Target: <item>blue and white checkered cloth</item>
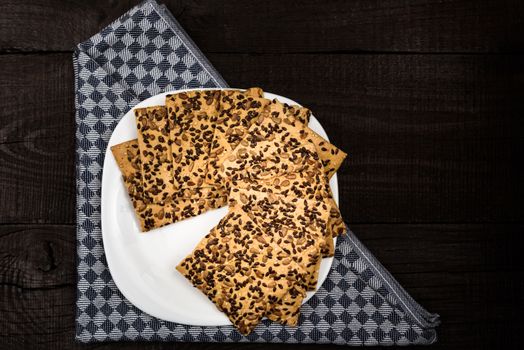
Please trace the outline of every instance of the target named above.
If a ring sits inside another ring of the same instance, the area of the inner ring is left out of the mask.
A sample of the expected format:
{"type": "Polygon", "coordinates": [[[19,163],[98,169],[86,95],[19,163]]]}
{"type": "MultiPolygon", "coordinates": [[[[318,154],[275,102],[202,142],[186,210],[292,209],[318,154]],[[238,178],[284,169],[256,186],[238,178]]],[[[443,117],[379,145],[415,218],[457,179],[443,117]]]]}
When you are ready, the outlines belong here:
{"type": "Polygon", "coordinates": [[[190,39],[166,8],[150,0],[133,8],[102,31],[78,46],[74,53],[76,121],[76,138],[78,291],[76,317],[76,339],[81,342],[133,340],[150,341],[329,343],[353,345],[431,344],[435,341],[438,315],[428,313],[411,298],[358,240],[353,233],[338,239],[334,262],[328,277],[319,290],[301,309],[301,318],[297,327],[287,327],[264,319],[249,336],[243,336],[231,326],[209,327],[188,326],[157,319],[141,311],[124,298],[112,280],[105,258],[101,233],[100,200],[103,163],[108,141],[120,118],[138,102],[161,92],[186,88],[228,87],[226,83],[190,39]]]}

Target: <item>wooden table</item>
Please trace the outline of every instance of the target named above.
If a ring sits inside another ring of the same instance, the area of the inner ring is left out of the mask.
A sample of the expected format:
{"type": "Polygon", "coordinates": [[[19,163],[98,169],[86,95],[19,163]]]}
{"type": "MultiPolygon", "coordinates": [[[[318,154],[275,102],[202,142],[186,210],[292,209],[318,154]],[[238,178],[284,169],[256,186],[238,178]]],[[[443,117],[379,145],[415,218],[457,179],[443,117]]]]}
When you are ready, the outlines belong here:
{"type": "MultiPolygon", "coordinates": [[[[523,254],[523,172],[517,165],[523,160],[524,74],[524,2],[517,0],[498,1],[432,0],[226,1],[204,1],[174,0],[165,2],[191,36],[232,87],[258,86],[294,99],[313,109],[334,143],[351,154],[339,173],[342,212],[358,236],[421,304],[442,317],[437,348],[475,349],[514,348],[524,326],[523,318],[516,313],[523,310],[524,282],[518,261],[523,254]]],[[[1,0],[0,9],[0,349],[119,349],[220,349],[241,347],[236,345],[153,344],[135,343],[85,346],[74,343],[75,283],[75,246],[74,123],[72,49],[131,7],[136,1],[1,0]]],[[[293,345],[241,345],[253,349],[293,349],[293,345]]],[[[311,346],[307,348],[324,349],[330,346],[311,346]]]]}

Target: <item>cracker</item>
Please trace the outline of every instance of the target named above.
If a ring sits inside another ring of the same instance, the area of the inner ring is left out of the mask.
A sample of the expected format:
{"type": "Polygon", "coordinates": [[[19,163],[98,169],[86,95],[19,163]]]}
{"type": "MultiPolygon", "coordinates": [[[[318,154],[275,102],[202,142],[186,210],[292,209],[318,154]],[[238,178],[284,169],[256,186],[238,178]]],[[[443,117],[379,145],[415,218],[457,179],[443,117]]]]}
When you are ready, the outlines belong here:
{"type": "Polygon", "coordinates": [[[189,280],[193,285],[204,293],[220,310],[224,312],[235,326],[244,334],[249,334],[271,308],[273,304],[278,303],[290,291],[294,284],[300,284],[304,274],[301,266],[288,258],[286,253],[276,244],[270,242],[270,236],[253,222],[245,213],[232,209],[208,235],[202,239],[193,252],[177,265],[176,269],[189,280]]]}
{"type": "Polygon", "coordinates": [[[345,226],[342,222],[338,208],[332,197],[330,192],[327,192],[321,184],[322,181],[318,175],[308,175],[304,172],[300,172],[277,177],[266,181],[253,181],[246,179],[234,182],[232,186],[232,191],[239,189],[248,190],[252,189],[263,192],[276,194],[282,197],[286,197],[291,199],[296,198],[306,199],[312,201],[320,202],[326,205],[329,216],[327,220],[327,227],[323,230],[323,234],[326,244],[322,248],[321,252],[323,257],[329,257],[334,255],[334,246],[333,237],[343,232],[345,226]]]}
{"type": "MultiPolygon", "coordinates": [[[[245,138],[256,137],[266,139],[273,136],[282,140],[287,140],[294,143],[301,143],[308,142],[314,145],[322,162],[328,180],[339,168],[347,154],[335,146],[324,139],[311,129],[303,124],[301,120],[296,118],[296,113],[286,105],[274,99],[269,107],[268,113],[262,113],[248,132],[245,138]]],[[[295,107],[299,110],[303,107],[295,107]]]]}
{"type": "MultiPolygon", "coordinates": [[[[301,264],[308,274],[304,284],[294,284],[290,291],[279,301],[275,303],[266,316],[270,319],[291,326],[298,324],[299,309],[305,296],[306,289],[314,290],[316,287],[321,260],[319,256],[314,257],[310,255],[312,251],[310,247],[305,247],[304,242],[308,238],[315,241],[315,251],[322,250],[322,241],[326,228],[328,217],[324,204],[312,199],[279,196],[254,190],[237,189],[233,188],[230,194],[230,208],[240,208],[246,212],[254,222],[273,237],[273,241],[277,243],[281,248],[290,253],[291,258],[301,264]],[[280,238],[284,230],[288,239],[280,238]],[[303,254],[304,250],[309,253],[303,254]]],[[[332,241],[332,237],[328,236],[332,241]]]]}
{"type": "Polygon", "coordinates": [[[219,108],[221,91],[217,90],[209,90],[205,91],[195,90],[165,96],[169,119],[173,121],[174,126],[170,131],[171,145],[173,164],[173,175],[175,188],[195,188],[202,187],[206,178],[208,158],[214,131],[215,123],[219,108]]]}
{"type": "Polygon", "coordinates": [[[321,160],[324,167],[327,178],[329,179],[335,174],[342,164],[347,155],[346,153],[327,141],[319,135],[314,131],[307,127],[306,132],[306,140],[314,144],[319,154],[321,160]]]}
{"type": "MultiPolygon", "coordinates": [[[[248,167],[252,169],[254,165],[260,168],[266,168],[266,177],[276,176],[286,172],[292,172],[287,169],[282,171],[289,162],[283,162],[276,167],[272,160],[280,162],[282,158],[293,152],[295,148],[301,149],[310,145],[314,147],[324,166],[324,170],[328,179],[338,169],[346,154],[323,139],[300,122],[289,112],[289,108],[277,101],[273,101],[270,106],[270,110],[262,112],[249,129],[245,137],[235,149],[229,153],[222,156],[219,161],[220,169],[217,176],[231,180],[248,167]],[[261,151],[271,150],[272,154],[261,154],[260,151],[254,155],[254,148],[259,146],[264,142],[267,147],[261,151]],[[268,165],[265,161],[269,156],[274,156],[268,165]]],[[[262,178],[259,174],[255,174],[258,178],[262,178]]]]}
{"type": "MultiPolygon", "coordinates": [[[[345,225],[341,217],[339,209],[333,199],[323,164],[318,153],[320,143],[307,140],[305,133],[300,133],[305,129],[291,116],[282,116],[278,113],[262,115],[257,122],[249,129],[248,133],[234,151],[224,157],[220,174],[231,182],[233,187],[238,186],[234,183],[243,180],[263,185],[271,192],[287,194],[292,192],[297,196],[314,195],[325,198],[329,204],[331,216],[330,232],[333,237],[346,231],[345,225]],[[288,190],[284,185],[292,185],[288,190]],[[296,180],[287,179],[288,176],[296,180]]],[[[331,243],[328,255],[333,255],[334,248],[331,243]]],[[[278,105],[285,109],[283,104],[278,105]]]]}
{"type": "Polygon", "coordinates": [[[220,100],[220,109],[216,121],[207,172],[206,182],[209,184],[217,184],[227,188],[227,183],[222,181],[217,177],[218,167],[217,162],[222,154],[228,153],[238,145],[251,125],[254,119],[256,119],[265,107],[269,104],[269,100],[263,98],[263,91],[259,88],[250,88],[245,91],[235,90],[222,90],[220,100]]]}
{"type": "MultiPolygon", "coordinates": [[[[326,235],[333,237],[343,234],[346,230],[346,227],[341,216],[338,206],[334,200],[329,183],[323,171],[322,164],[318,161],[313,162],[309,161],[301,171],[278,176],[268,179],[263,180],[257,179],[253,180],[248,177],[238,180],[232,180],[232,188],[252,188],[260,191],[269,192],[282,195],[321,201],[328,205],[330,216],[326,235]]],[[[332,256],[334,252],[334,248],[332,240],[328,240],[329,245],[329,249],[323,252],[325,256],[332,256]]]]}
{"type": "Polygon", "coordinates": [[[148,193],[144,191],[142,179],[141,164],[141,159],[139,153],[138,140],[131,140],[111,147],[112,152],[123,176],[124,183],[132,203],[142,231],[144,232],[186,219],[200,214],[212,209],[220,208],[227,203],[227,193],[221,192],[218,188],[212,197],[202,198],[198,191],[186,197],[184,193],[179,194],[174,200],[161,204],[154,203],[148,193]]]}
{"type": "Polygon", "coordinates": [[[285,174],[298,172],[306,165],[310,158],[315,157],[315,150],[313,146],[306,143],[299,145],[291,145],[270,137],[266,139],[258,138],[250,138],[249,142],[245,139],[231,152],[220,161],[221,165],[220,171],[218,175],[227,181],[232,182],[247,177],[254,179],[268,179],[285,174]]]}
{"type": "MultiPolygon", "coordinates": [[[[244,160],[239,160],[241,151],[245,154],[244,148],[253,151],[245,146],[256,147],[261,144],[270,144],[279,149],[286,149],[281,153],[291,152],[294,147],[300,148],[309,146],[310,159],[302,165],[302,170],[294,169],[297,177],[308,175],[310,183],[302,181],[304,191],[300,191],[300,186],[295,186],[291,189],[299,196],[303,196],[305,190],[326,198],[329,203],[331,216],[330,223],[330,231],[333,236],[344,233],[346,228],[337,205],[333,199],[327,178],[333,175],[345,157],[345,153],[326,141],[308,128],[304,127],[303,123],[295,118],[296,112],[290,112],[290,107],[277,101],[273,101],[270,106],[270,111],[261,114],[254,125],[249,129],[247,135],[238,147],[228,155],[224,155],[222,163],[223,175],[233,181],[254,176],[261,184],[266,184],[269,190],[272,183],[260,181],[264,178],[256,174],[249,176],[253,172],[252,168],[253,158],[270,172],[269,178],[280,177],[282,172],[276,171],[263,162],[268,155],[262,152],[254,155],[250,153],[244,160]],[[320,174],[320,168],[317,159],[320,159],[325,175],[320,174]],[[310,175],[312,170],[316,175],[310,175]],[[313,146],[315,151],[310,151],[313,146]],[[317,188],[311,188],[314,184],[317,188]],[[315,157],[310,155],[316,153],[315,157]]],[[[335,250],[332,243],[328,255],[332,255],[335,250]]],[[[280,162],[280,167],[284,166],[287,162],[280,162]]],[[[287,171],[288,175],[294,171],[287,171]]],[[[281,179],[284,184],[288,182],[281,179]]]]}
{"type": "Polygon", "coordinates": [[[289,326],[297,326],[300,314],[300,308],[303,302],[306,295],[306,289],[299,284],[294,284],[287,294],[277,303],[273,305],[272,309],[266,314],[266,317],[271,320],[289,326]]]}
{"type": "Polygon", "coordinates": [[[276,242],[281,248],[290,254],[292,258],[302,265],[307,272],[309,277],[306,287],[310,289],[315,289],[318,277],[318,269],[321,259],[320,253],[326,245],[324,233],[326,231],[329,213],[327,206],[322,202],[294,197],[286,197],[252,189],[234,189],[230,193],[230,208],[239,207],[259,226],[272,237],[272,241],[276,242]]]}
{"type": "Polygon", "coordinates": [[[135,114],[140,154],[142,177],[144,191],[151,195],[152,202],[161,204],[167,201],[170,201],[175,191],[172,172],[172,162],[171,143],[169,139],[169,125],[167,115],[167,111],[165,106],[153,106],[155,107],[139,108],[134,110],[135,114]]]}

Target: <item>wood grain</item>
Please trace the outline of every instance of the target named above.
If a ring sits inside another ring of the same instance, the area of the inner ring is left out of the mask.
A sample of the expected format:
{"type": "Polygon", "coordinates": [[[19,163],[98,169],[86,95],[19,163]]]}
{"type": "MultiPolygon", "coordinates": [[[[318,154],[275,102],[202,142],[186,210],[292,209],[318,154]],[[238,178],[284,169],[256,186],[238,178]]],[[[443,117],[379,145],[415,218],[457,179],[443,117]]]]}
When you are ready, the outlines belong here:
{"type": "Polygon", "coordinates": [[[75,252],[76,233],[73,226],[59,225],[30,226],[22,225],[0,225],[0,285],[11,286],[26,290],[53,288],[65,285],[72,286],[76,278],[75,260],[74,256],[75,252]]]}
{"type": "MultiPolygon", "coordinates": [[[[296,100],[312,109],[334,143],[351,154],[339,172],[342,211],[349,223],[418,222],[509,222],[522,220],[524,208],[518,204],[524,193],[523,172],[517,164],[524,154],[523,126],[519,122],[524,109],[520,102],[524,97],[522,56],[491,55],[487,56],[441,55],[245,55],[214,54],[209,57],[232,86],[243,87],[255,85],[296,100]]],[[[71,56],[67,54],[44,55],[2,55],[0,61],[6,72],[0,78],[3,105],[0,120],[0,179],[5,186],[0,187],[1,223],[74,223],[74,139],[71,56]]]]}
{"type": "Polygon", "coordinates": [[[35,223],[71,223],[75,221],[74,148],[74,116],[72,66],[70,53],[60,55],[31,55],[27,56],[7,55],[0,56],[0,66],[2,70],[0,77],[0,99],[1,103],[0,122],[0,181],[0,223],[26,222],[35,223]]]}
{"type": "MultiPolygon", "coordinates": [[[[438,342],[432,349],[516,349],[524,323],[519,312],[524,306],[524,282],[520,258],[523,248],[524,196],[523,171],[518,167],[524,155],[523,99],[524,2],[517,0],[406,0],[248,1],[165,0],[168,7],[206,55],[233,87],[257,86],[294,99],[312,109],[333,142],[351,154],[339,173],[342,212],[362,241],[424,307],[442,315],[438,342]]],[[[285,344],[193,344],[130,343],[83,345],[73,342],[76,283],[73,80],[71,50],[136,4],[140,0],[3,0],[0,15],[0,349],[269,349],[333,349],[330,345],[292,346],[285,344]]]]}
{"type": "MultiPolygon", "coordinates": [[[[352,229],[377,257],[423,306],[441,315],[443,323],[439,329],[439,343],[431,348],[458,348],[492,349],[509,342],[510,332],[524,326],[524,322],[515,311],[523,307],[524,282],[517,277],[523,270],[519,263],[520,251],[524,250],[523,224],[403,225],[376,225],[353,225],[352,229]]],[[[73,225],[0,225],[0,327],[4,341],[0,343],[0,348],[35,349],[58,348],[62,349],[87,348],[74,343],[75,260],[75,230],[73,225]]],[[[173,348],[173,344],[122,344],[125,348],[134,349],[142,348],[161,349],[173,348]]],[[[241,345],[209,345],[198,348],[228,349],[237,348],[241,345]]],[[[285,349],[290,347],[274,344],[270,348],[285,349]]],[[[268,348],[262,345],[249,345],[251,349],[268,348]]],[[[112,348],[110,343],[95,348],[112,348]]],[[[196,345],[186,344],[181,348],[189,348],[196,345]]],[[[313,348],[328,349],[326,345],[313,348]]]]}
{"type": "MultiPolygon", "coordinates": [[[[276,0],[254,1],[219,1],[169,0],[164,2],[195,41],[206,53],[217,52],[259,53],[368,51],[409,52],[521,52],[524,48],[524,39],[521,34],[524,28],[524,3],[518,0],[495,1],[441,0],[394,0],[378,1],[356,0],[352,1],[340,0],[323,1],[321,5],[316,1],[276,0]]],[[[8,0],[3,2],[0,14],[0,51],[69,51],[78,43],[85,40],[123,13],[138,1],[114,1],[8,0]]]]}

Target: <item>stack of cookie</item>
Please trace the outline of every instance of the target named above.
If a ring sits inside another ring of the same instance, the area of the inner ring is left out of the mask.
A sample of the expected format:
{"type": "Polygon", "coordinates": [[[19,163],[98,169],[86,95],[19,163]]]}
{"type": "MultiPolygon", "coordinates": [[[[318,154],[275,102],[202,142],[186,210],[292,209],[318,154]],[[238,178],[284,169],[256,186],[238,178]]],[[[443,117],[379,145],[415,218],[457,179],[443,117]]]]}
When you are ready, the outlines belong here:
{"type": "Polygon", "coordinates": [[[333,237],[345,232],[345,226],[330,190],[329,179],[340,166],[346,154],[322,138],[308,127],[310,113],[308,109],[265,99],[261,89],[254,88],[244,91],[232,90],[194,91],[166,96],[166,105],[136,110],[138,139],[112,147],[142,228],[145,231],[197,215],[207,210],[229,204],[229,212],[176,268],[222,310],[242,333],[247,334],[265,317],[289,325],[297,324],[300,306],[307,290],[315,289],[321,259],[334,254],[333,237]]]}
{"type": "Polygon", "coordinates": [[[168,95],[164,106],[157,106],[135,109],[138,139],[128,141],[111,147],[112,152],[123,175],[124,181],[143,232],[198,215],[208,210],[219,208],[227,204],[227,187],[215,180],[213,174],[218,158],[221,154],[234,148],[251,122],[262,110],[262,104],[271,102],[262,98],[263,93],[261,89],[253,88],[245,91],[233,90],[222,91],[218,90],[198,91],[168,95]]]}

